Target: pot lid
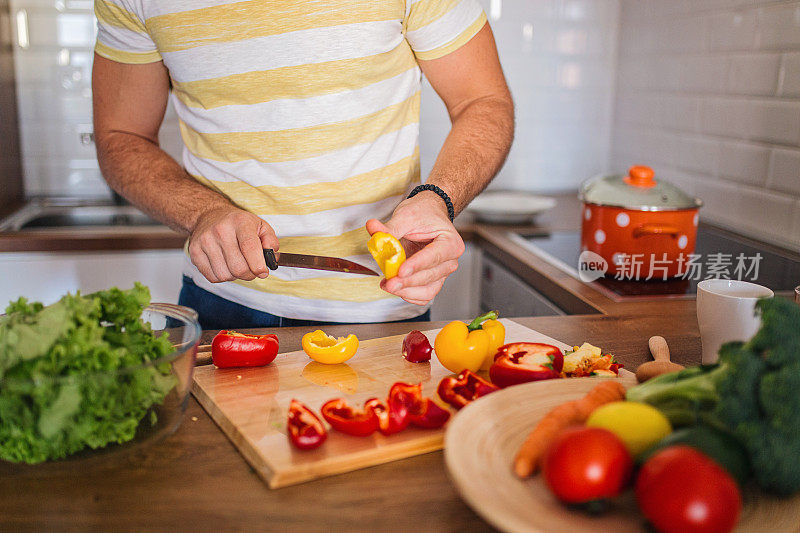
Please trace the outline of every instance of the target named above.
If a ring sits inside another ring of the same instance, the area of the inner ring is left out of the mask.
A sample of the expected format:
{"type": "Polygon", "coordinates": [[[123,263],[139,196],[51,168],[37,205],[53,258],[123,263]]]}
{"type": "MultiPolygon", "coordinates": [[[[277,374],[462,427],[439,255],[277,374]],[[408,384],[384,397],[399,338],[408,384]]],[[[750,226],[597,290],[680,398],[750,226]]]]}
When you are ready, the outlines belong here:
{"type": "Polygon", "coordinates": [[[582,200],[587,203],[644,211],[663,211],[699,208],[702,204],[701,200],[688,194],[676,186],[666,181],[654,179],[654,171],[648,166],[632,166],[626,175],[619,174],[598,176],[589,180],[583,184],[579,195],[582,200]]]}

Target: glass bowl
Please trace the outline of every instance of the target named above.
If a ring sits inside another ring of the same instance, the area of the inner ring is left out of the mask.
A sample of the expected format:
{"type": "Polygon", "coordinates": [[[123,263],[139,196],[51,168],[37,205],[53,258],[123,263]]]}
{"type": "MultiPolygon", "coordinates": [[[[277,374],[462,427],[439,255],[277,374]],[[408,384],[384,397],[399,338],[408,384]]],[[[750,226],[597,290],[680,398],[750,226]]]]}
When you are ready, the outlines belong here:
{"type": "Polygon", "coordinates": [[[201,330],[196,312],[188,307],[165,303],[152,303],[143,310],[141,317],[157,337],[166,334],[175,349],[171,353],[144,364],[108,371],[24,380],[10,378],[0,379],[0,424],[16,424],[14,431],[35,432],[48,443],[42,445],[70,451],[63,458],[49,455],[49,459],[69,458],[74,459],[101,454],[119,453],[156,441],[174,432],[180,424],[187,405],[201,330]],[[33,400],[49,393],[48,408],[38,410],[36,416],[18,405],[34,405],[33,400]],[[59,420],[60,413],[80,413],[86,407],[76,407],[91,401],[92,417],[82,416],[78,422],[70,414],[59,420]]]}

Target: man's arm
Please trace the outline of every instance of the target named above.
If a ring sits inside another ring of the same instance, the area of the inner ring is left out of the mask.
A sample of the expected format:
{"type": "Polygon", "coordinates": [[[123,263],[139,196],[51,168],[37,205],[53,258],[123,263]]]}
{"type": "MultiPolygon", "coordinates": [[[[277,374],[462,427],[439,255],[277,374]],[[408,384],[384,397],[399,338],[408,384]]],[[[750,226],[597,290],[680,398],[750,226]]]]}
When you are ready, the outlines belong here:
{"type": "Polygon", "coordinates": [[[111,187],[140,208],[177,230],[190,234],[189,251],[192,261],[209,281],[218,282],[267,276],[267,269],[261,247],[278,249],[278,242],[271,227],[259,217],[236,207],[225,197],[197,182],[182,169],[180,165],[159,147],[157,137],[166,107],[169,91],[169,77],[163,62],[134,65],[120,63],[95,55],[92,79],[95,141],[102,174],[111,187]]]}
{"type": "MultiPolygon", "coordinates": [[[[441,187],[451,198],[457,214],[488,185],[503,164],[513,140],[514,122],[513,102],[502,72],[490,26],[486,24],[469,42],[457,50],[439,59],[419,62],[424,74],[446,105],[452,124],[451,130],[438,156],[427,182],[441,187]]],[[[424,305],[438,293],[446,277],[457,269],[457,261],[464,250],[463,241],[448,218],[444,201],[433,192],[425,191],[400,203],[385,225],[374,219],[367,222],[368,232],[385,231],[405,239],[413,253],[401,267],[397,277],[382,282],[384,289],[412,303],[424,305]]]]}

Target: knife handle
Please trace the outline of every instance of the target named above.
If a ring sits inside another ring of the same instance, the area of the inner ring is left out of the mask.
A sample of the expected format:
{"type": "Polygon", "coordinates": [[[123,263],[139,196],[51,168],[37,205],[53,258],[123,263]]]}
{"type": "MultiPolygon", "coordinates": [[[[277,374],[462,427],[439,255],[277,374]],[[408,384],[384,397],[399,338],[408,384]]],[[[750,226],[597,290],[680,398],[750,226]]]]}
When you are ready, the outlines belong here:
{"type": "Polygon", "coordinates": [[[276,270],[278,267],[278,263],[273,249],[265,249],[263,250],[265,261],[266,259],[266,264],[270,270],[276,270]]]}

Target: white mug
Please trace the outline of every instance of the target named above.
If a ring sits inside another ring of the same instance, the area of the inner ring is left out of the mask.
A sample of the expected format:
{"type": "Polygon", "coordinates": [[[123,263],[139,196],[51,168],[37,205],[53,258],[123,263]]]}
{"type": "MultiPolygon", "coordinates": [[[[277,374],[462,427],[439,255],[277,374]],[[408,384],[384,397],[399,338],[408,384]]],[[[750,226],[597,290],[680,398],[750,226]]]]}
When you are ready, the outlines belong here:
{"type": "Polygon", "coordinates": [[[760,318],[755,316],[754,305],[759,298],[775,296],[773,291],[766,287],[744,281],[720,279],[710,279],[699,282],[697,293],[697,314],[702,346],[702,364],[715,363],[718,359],[718,352],[722,344],[731,341],[747,341],[755,334],[760,325],[760,318]]]}

